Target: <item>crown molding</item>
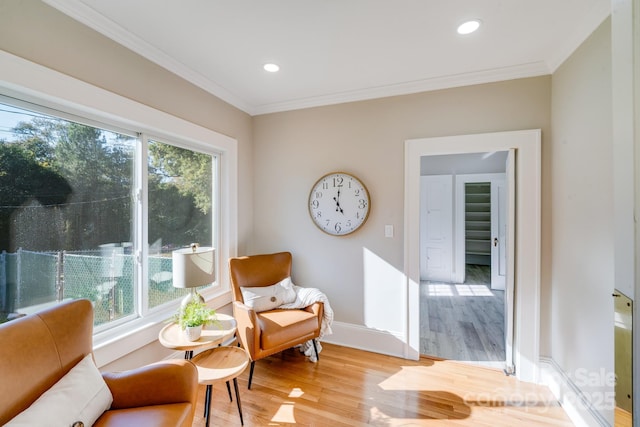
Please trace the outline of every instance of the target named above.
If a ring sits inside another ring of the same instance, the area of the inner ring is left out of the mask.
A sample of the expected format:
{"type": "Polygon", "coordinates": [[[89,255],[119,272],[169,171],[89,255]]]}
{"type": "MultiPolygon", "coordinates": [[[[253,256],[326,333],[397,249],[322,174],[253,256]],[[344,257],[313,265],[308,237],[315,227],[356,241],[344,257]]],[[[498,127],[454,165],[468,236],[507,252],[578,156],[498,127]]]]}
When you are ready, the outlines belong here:
{"type": "Polygon", "coordinates": [[[545,62],[540,61],[531,63],[466,73],[432,78],[379,87],[372,87],[354,91],[350,91],[315,97],[305,98],[257,106],[253,110],[253,115],[257,115],[336,104],[417,93],[472,85],[490,83],[501,81],[545,75],[551,74],[545,62]]]}
{"type": "Polygon", "coordinates": [[[43,2],[116,42],[195,85],[237,108],[251,115],[251,107],[242,99],[221,86],[188,67],[130,32],[78,0],[43,0],[43,2]]]}
{"type": "Polygon", "coordinates": [[[252,116],[308,108],[430,91],[457,87],[552,74],[611,13],[611,4],[594,6],[566,40],[545,60],[530,63],[445,76],[441,76],[420,80],[311,97],[258,105],[253,105],[230,91],[168,55],[102,15],[79,0],[43,0],[45,3],[171,72],[252,116]]]}

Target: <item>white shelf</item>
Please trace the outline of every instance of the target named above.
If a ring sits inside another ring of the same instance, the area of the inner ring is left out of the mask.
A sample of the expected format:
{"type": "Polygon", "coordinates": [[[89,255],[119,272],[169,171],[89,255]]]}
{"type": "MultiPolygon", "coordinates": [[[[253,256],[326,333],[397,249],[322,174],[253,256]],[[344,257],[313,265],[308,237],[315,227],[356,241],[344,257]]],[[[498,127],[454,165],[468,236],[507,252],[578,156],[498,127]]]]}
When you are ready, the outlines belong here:
{"type": "Polygon", "coordinates": [[[491,253],[491,206],[490,183],[467,183],[465,187],[465,237],[466,255],[474,255],[489,256],[491,253]]]}

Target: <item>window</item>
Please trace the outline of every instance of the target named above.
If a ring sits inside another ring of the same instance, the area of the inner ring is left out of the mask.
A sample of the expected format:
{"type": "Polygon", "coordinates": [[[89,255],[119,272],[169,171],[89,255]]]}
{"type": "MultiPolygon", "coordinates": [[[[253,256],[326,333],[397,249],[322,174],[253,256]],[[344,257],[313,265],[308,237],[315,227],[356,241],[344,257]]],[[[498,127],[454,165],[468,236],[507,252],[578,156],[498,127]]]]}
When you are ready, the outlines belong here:
{"type": "MultiPolygon", "coordinates": [[[[129,134],[125,129],[134,130],[141,135],[132,135],[141,141],[136,143],[136,159],[146,159],[148,154],[144,139],[152,135],[151,139],[212,155],[213,179],[212,211],[213,225],[213,242],[216,246],[217,280],[216,285],[200,291],[215,309],[231,302],[228,268],[220,268],[221,261],[237,255],[238,233],[238,142],[233,138],[116,94],[38,65],[4,51],[0,50],[0,94],[10,97],[8,103],[14,106],[22,106],[32,111],[31,107],[14,101],[18,99],[53,109],[51,116],[69,118],[67,114],[92,120],[95,128],[104,128],[104,123],[109,123],[108,129],[116,133],[129,134]]],[[[148,245],[140,244],[139,252],[140,266],[136,268],[136,314],[107,323],[94,333],[94,356],[99,367],[103,366],[157,340],[157,334],[179,303],[175,301],[161,304],[150,309],[143,284],[148,282],[148,268],[145,264],[148,253],[148,245]]],[[[148,242],[146,218],[143,213],[147,205],[146,174],[144,170],[144,161],[136,161],[134,171],[136,183],[145,190],[131,196],[136,202],[137,209],[130,225],[135,231],[131,251],[135,242],[148,242]]],[[[191,113],[183,105],[182,113],[188,118],[191,113]]],[[[130,249],[128,243],[122,246],[123,254],[130,249]]],[[[8,130],[5,123],[0,122],[0,130],[8,130]]],[[[0,137],[7,137],[7,133],[0,133],[0,137]]]]}
{"type": "Polygon", "coordinates": [[[212,201],[214,168],[216,164],[216,157],[209,154],[202,153],[149,139],[148,146],[148,211],[149,277],[150,285],[148,291],[149,306],[154,307],[185,294],[188,290],[172,288],[171,283],[171,251],[195,243],[205,246],[213,246],[213,205],[212,201]]]}
{"type": "Polygon", "coordinates": [[[171,251],[195,242],[208,246],[217,246],[217,217],[218,155],[214,152],[191,148],[184,142],[150,137],[145,133],[102,124],[6,98],[0,109],[0,314],[28,313],[48,304],[67,299],[88,298],[94,303],[96,331],[101,331],[144,316],[158,307],[170,305],[185,294],[188,290],[172,288],[171,251]]]}

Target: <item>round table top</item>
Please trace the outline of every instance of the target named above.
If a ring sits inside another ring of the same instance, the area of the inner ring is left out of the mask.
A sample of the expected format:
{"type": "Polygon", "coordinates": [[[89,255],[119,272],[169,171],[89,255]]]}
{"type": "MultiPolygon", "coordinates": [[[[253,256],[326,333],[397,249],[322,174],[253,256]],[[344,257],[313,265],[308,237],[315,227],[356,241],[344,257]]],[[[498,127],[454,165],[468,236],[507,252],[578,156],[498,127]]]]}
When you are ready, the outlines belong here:
{"type": "Polygon", "coordinates": [[[177,350],[186,351],[215,346],[221,344],[234,336],[236,331],[236,321],[232,316],[220,313],[216,313],[217,322],[209,325],[203,328],[201,336],[197,341],[189,341],[186,337],[184,331],[174,322],[167,325],[159,332],[159,342],[165,347],[177,350]]]}
{"type": "Polygon", "coordinates": [[[198,370],[198,378],[200,384],[210,384],[221,381],[226,381],[238,377],[245,370],[248,365],[250,360],[246,351],[239,347],[223,346],[207,350],[194,356],[191,360],[196,366],[198,370]]]}

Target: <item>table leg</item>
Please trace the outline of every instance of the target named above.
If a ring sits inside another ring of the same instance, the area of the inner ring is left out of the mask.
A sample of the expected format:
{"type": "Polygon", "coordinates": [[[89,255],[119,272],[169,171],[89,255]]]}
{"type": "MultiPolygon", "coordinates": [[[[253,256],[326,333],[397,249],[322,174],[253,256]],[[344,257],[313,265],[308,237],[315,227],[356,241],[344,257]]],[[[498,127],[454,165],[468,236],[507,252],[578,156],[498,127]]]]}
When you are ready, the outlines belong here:
{"type": "Polygon", "coordinates": [[[211,401],[212,389],[212,385],[210,384],[206,386],[206,387],[204,411],[204,417],[206,417],[206,427],[210,426],[209,425],[210,414],[211,408],[210,410],[211,401]]]}
{"type": "Polygon", "coordinates": [[[228,381],[226,381],[226,386],[228,391],[229,399],[230,397],[230,402],[234,401],[232,400],[232,396],[230,386],[230,382],[228,381]]]}
{"type": "Polygon", "coordinates": [[[245,425],[243,423],[243,417],[242,413],[241,404],[238,386],[237,382],[237,378],[233,378],[235,392],[236,396],[236,400],[239,414],[241,423],[241,425],[245,425]]]}

